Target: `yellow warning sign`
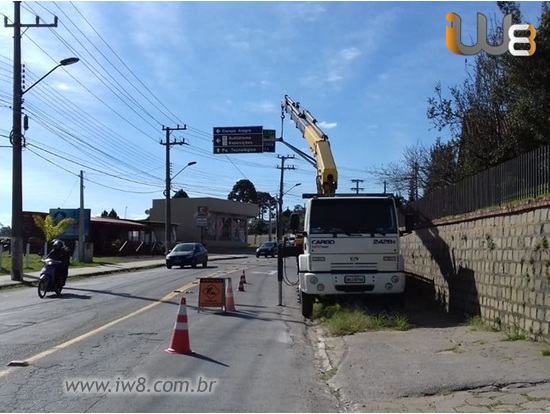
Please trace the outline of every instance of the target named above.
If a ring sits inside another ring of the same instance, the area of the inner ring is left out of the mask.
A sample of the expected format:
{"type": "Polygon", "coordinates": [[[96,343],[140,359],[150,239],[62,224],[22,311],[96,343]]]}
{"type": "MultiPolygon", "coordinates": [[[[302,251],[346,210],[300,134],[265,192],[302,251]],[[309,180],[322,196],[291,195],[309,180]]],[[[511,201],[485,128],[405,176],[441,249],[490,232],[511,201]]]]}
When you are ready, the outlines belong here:
{"type": "Polygon", "coordinates": [[[225,305],[225,279],[221,278],[201,278],[199,286],[199,303],[198,305],[199,309],[205,307],[218,307],[223,308],[225,305]]]}

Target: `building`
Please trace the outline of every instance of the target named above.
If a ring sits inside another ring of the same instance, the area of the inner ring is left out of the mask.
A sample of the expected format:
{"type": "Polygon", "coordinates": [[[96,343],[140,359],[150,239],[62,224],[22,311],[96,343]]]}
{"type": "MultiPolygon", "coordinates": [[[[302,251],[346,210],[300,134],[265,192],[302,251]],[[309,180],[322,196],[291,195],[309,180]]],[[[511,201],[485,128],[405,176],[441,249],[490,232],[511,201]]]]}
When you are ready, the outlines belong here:
{"type": "MultiPolygon", "coordinates": [[[[245,203],[206,197],[208,198],[179,198],[171,199],[172,223],[172,242],[194,241],[203,243],[211,251],[224,251],[248,247],[247,223],[249,219],[257,217],[259,209],[257,204],[245,203]]],[[[129,220],[105,217],[90,217],[89,233],[85,237],[85,261],[91,261],[94,256],[164,255],[165,231],[165,199],[153,200],[153,206],[149,211],[149,218],[142,220],[129,220]]],[[[49,213],[39,212],[24,212],[24,240],[29,246],[31,253],[44,254],[44,236],[34,223],[33,215],[44,217],[49,213]]],[[[75,238],[62,235],[58,237],[65,241],[71,251],[75,250],[75,238]]]]}
{"type": "MultiPolygon", "coordinates": [[[[258,216],[259,208],[257,204],[206,197],[204,198],[173,198],[170,205],[171,209],[172,235],[171,239],[178,242],[195,241],[203,243],[208,249],[221,251],[234,248],[244,248],[248,246],[247,240],[248,238],[247,227],[248,220],[258,216]]],[[[154,223],[164,223],[166,199],[155,199],[149,213],[149,219],[141,222],[145,224],[150,220],[152,228],[154,223]]],[[[165,229],[154,226],[156,240],[165,240],[165,229]]]]}

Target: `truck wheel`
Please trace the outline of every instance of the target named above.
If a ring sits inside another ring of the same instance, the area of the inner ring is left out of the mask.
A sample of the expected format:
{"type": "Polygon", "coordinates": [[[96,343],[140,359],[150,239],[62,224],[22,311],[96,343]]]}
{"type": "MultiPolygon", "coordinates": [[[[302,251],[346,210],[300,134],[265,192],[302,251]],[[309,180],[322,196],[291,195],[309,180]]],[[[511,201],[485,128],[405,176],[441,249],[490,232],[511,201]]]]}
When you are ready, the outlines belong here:
{"type": "Polygon", "coordinates": [[[301,291],[301,307],[302,315],[307,318],[310,318],[313,310],[314,299],[314,295],[303,293],[305,292],[301,291]]]}

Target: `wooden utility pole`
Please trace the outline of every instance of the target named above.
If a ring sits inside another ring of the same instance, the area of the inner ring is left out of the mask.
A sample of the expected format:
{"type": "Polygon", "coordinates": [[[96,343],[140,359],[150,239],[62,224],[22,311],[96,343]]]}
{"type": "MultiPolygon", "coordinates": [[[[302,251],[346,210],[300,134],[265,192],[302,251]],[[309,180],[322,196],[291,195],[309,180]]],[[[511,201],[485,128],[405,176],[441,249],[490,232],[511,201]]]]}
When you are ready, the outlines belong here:
{"type": "Polygon", "coordinates": [[[163,131],[166,131],[166,139],[164,143],[161,140],[161,145],[165,145],[166,149],[166,168],[165,189],[164,193],[165,197],[165,251],[166,255],[170,251],[172,242],[171,237],[172,230],[171,215],[171,179],[170,156],[170,148],[174,145],[181,145],[185,144],[185,140],[177,141],[170,141],[170,132],[176,130],[186,130],[186,124],[181,128],[178,124],[176,128],[162,127],[163,131]]]}
{"type": "Polygon", "coordinates": [[[361,183],[365,180],[356,179],[352,179],[351,182],[356,184],[356,186],[351,188],[351,190],[355,190],[356,194],[359,194],[360,189],[362,191],[365,189],[361,187],[359,187],[359,183],[361,183]]]}
{"type": "Polygon", "coordinates": [[[16,281],[23,281],[23,249],[24,245],[23,210],[22,171],[22,148],[24,147],[21,130],[22,126],[21,118],[22,114],[23,95],[21,67],[21,28],[34,27],[57,27],[58,17],[54,16],[54,24],[41,24],[37,15],[35,24],[25,24],[21,23],[20,7],[21,1],[14,1],[14,23],[9,25],[7,15],[4,20],[6,27],[14,27],[14,35],[13,98],[13,127],[10,137],[13,151],[12,172],[12,225],[11,248],[11,280],[16,281]]]}

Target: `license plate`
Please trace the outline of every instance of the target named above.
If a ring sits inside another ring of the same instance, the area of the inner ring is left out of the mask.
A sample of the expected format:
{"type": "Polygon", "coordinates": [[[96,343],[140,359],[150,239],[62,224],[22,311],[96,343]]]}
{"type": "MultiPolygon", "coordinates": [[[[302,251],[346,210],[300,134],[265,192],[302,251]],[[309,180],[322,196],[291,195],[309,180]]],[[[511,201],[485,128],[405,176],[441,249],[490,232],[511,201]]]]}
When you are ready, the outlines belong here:
{"type": "Polygon", "coordinates": [[[345,276],[344,281],[346,283],[365,283],[365,276],[345,276]]]}

